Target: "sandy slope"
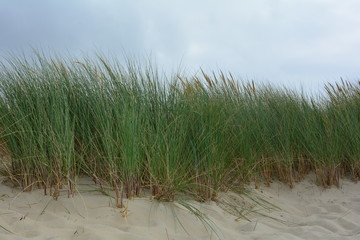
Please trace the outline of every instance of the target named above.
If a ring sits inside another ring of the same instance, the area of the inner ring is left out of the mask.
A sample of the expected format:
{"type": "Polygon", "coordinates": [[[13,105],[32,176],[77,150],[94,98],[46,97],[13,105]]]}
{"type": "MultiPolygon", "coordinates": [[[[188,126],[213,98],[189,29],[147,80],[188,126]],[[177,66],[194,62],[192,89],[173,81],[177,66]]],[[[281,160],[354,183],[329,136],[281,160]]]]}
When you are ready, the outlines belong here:
{"type": "MultiPolygon", "coordinates": [[[[39,190],[28,193],[22,193],[3,184],[0,185],[0,239],[77,239],[82,240],[105,239],[192,239],[249,239],[263,240],[268,239],[284,240],[295,239],[336,240],[342,239],[351,240],[360,239],[360,184],[355,184],[347,180],[343,180],[341,189],[334,188],[325,190],[314,185],[309,178],[291,190],[285,185],[274,182],[270,188],[262,187],[258,190],[254,190],[254,194],[282,208],[282,211],[276,210],[268,210],[257,207],[251,210],[259,210],[260,214],[249,214],[250,222],[236,217],[225,211],[225,207],[212,202],[203,204],[192,203],[195,207],[208,216],[207,225],[202,222],[180,204],[166,203],[159,203],[146,198],[137,199],[128,201],[127,211],[111,208],[110,198],[103,195],[98,192],[83,192],[72,198],[67,198],[65,192],[58,202],[45,195],[39,190]],[[260,215],[264,213],[267,217],[260,215]]],[[[223,199],[237,199],[240,206],[242,199],[231,194],[226,194],[223,199]]]]}

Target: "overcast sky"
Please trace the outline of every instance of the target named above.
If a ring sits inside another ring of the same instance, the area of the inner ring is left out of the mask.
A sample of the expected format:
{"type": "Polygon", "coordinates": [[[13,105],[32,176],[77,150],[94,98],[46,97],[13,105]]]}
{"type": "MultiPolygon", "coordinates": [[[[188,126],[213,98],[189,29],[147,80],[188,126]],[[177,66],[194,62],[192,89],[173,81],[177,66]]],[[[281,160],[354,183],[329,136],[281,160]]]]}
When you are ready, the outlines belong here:
{"type": "Polygon", "coordinates": [[[333,82],[342,78],[352,81],[360,80],[360,0],[225,0],[221,1],[201,0],[37,0],[0,0],[0,52],[27,50],[31,46],[41,46],[61,53],[67,51],[74,55],[82,53],[92,53],[97,50],[121,57],[124,51],[132,55],[145,57],[150,55],[157,59],[158,65],[167,71],[176,70],[180,65],[192,74],[200,67],[207,71],[229,71],[240,79],[253,79],[257,82],[268,82],[293,88],[318,89],[326,82],[333,82]]]}

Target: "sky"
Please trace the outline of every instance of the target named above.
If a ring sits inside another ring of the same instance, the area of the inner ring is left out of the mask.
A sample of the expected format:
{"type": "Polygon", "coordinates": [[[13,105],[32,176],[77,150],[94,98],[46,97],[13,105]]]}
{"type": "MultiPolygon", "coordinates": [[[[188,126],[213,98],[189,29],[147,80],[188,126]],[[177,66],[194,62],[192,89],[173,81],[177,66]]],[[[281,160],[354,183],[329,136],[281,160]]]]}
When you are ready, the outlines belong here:
{"type": "Polygon", "coordinates": [[[338,81],[342,78],[351,82],[360,80],[360,0],[225,0],[221,1],[209,0],[44,0],[0,0],[0,55],[4,56],[8,52],[28,51],[32,46],[51,50],[59,54],[70,54],[76,56],[87,55],[99,51],[123,59],[125,54],[141,58],[154,57],[159,68],[167,72],[175,72],[180,68],[191,74],[196,73],[200,68],[207,72],[230,72],[240,80],[249,80],[308,91],[316,91],[323,87],[324,83],[338,81]]]}

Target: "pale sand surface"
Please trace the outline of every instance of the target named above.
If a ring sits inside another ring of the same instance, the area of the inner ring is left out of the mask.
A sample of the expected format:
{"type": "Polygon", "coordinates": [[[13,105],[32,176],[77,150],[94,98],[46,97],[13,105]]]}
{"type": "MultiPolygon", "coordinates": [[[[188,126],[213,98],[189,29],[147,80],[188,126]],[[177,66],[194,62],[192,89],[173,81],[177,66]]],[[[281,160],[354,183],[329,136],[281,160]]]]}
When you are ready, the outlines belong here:
{"type": "MultiPolygon", "coordinates": [[[[343,180],[341,189],[333,188],[325,190],[315,185],[310,177],[298,184],[292,189],[285,185],[277,182],[273,183],[270,188],[261,186],[258,190],[253,190],[255,194],[281,208],[281,211],[274,209],[268,210],[257,207],[251,210],[259,210],[261,214],[252,214],[248,215],[251,222],[244,219],[239,219],[226,211],[215,202],[203,203],[190,202],[197,208],[208,216],[208,230],[201,221],[181,205],[174,203],[159,203],[148,198],[133,199],[127,202],[127,212],[111,207],[110,198],[98,192],[92,192],[84,191],[73,198],[68,198],[65,191],[57,202],[48,196],[44,196],[42,190],[36,190],[30,193],[24,193],[0,183],[0,239],[77,239],[81,240],[104,239],[152,240],[164,239],[225,239],[290,240],[294,239],[335,240],[343,239],[350,240],[360,239],[360,184],[356,184],[348,180],[343,180]],[[215,232],[211,231],[211,226],[215,232]]],[[[239,206],[242,202],[241,198],[231,194],[225,194],[222,199],[237,199],[239,206]]]]}

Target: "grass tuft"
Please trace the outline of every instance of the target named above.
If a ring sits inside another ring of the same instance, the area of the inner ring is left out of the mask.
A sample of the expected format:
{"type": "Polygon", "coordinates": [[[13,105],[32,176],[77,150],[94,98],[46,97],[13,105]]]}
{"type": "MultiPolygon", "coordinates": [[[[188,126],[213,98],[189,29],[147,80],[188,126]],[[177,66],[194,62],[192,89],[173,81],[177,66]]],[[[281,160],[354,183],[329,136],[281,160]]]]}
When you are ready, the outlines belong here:
{"type": "Polygon", "coordinates": [[[73,194],[77,178],[81,173],[90,176],[104,190],[109,185],[115,192],[117,206],[122,207],[122,199],[138,196],[143,188],[149,189],[155,199],[173,201],[177,195],[185,193],[200,201],[216,200],[219,192],[242,186],[252,180],[270,183],[274,177],[292,186],[310,171],[316,172],[318,183],[326,187],[339,184],[341,177],[349,174],[355,181],[360,179],[360,82],[343,82],[325,85],[326,94],[315,98],[286,89],[277,89],[270,86],[258,86],[253,82],[239,82],[230,74],[218,73],[207,74],[201,69],[200,74],[188,77],[179,74],[169,78],[160,74],[156,67],[150,65],[142,66],[130,60],[125,67],[115,61],[111,63],[99,55],[97,60],[83,59],[71,60],[55,59],[36,53],[33,59],[13,56],[1,64],[0,77],[0,127],[4,151],[9,154],[2,171],[24,189],[31,190],[34,185],[43,188],[45,193],[57,198],[63,186],[67,187],[69,196],[73,194]]]}

